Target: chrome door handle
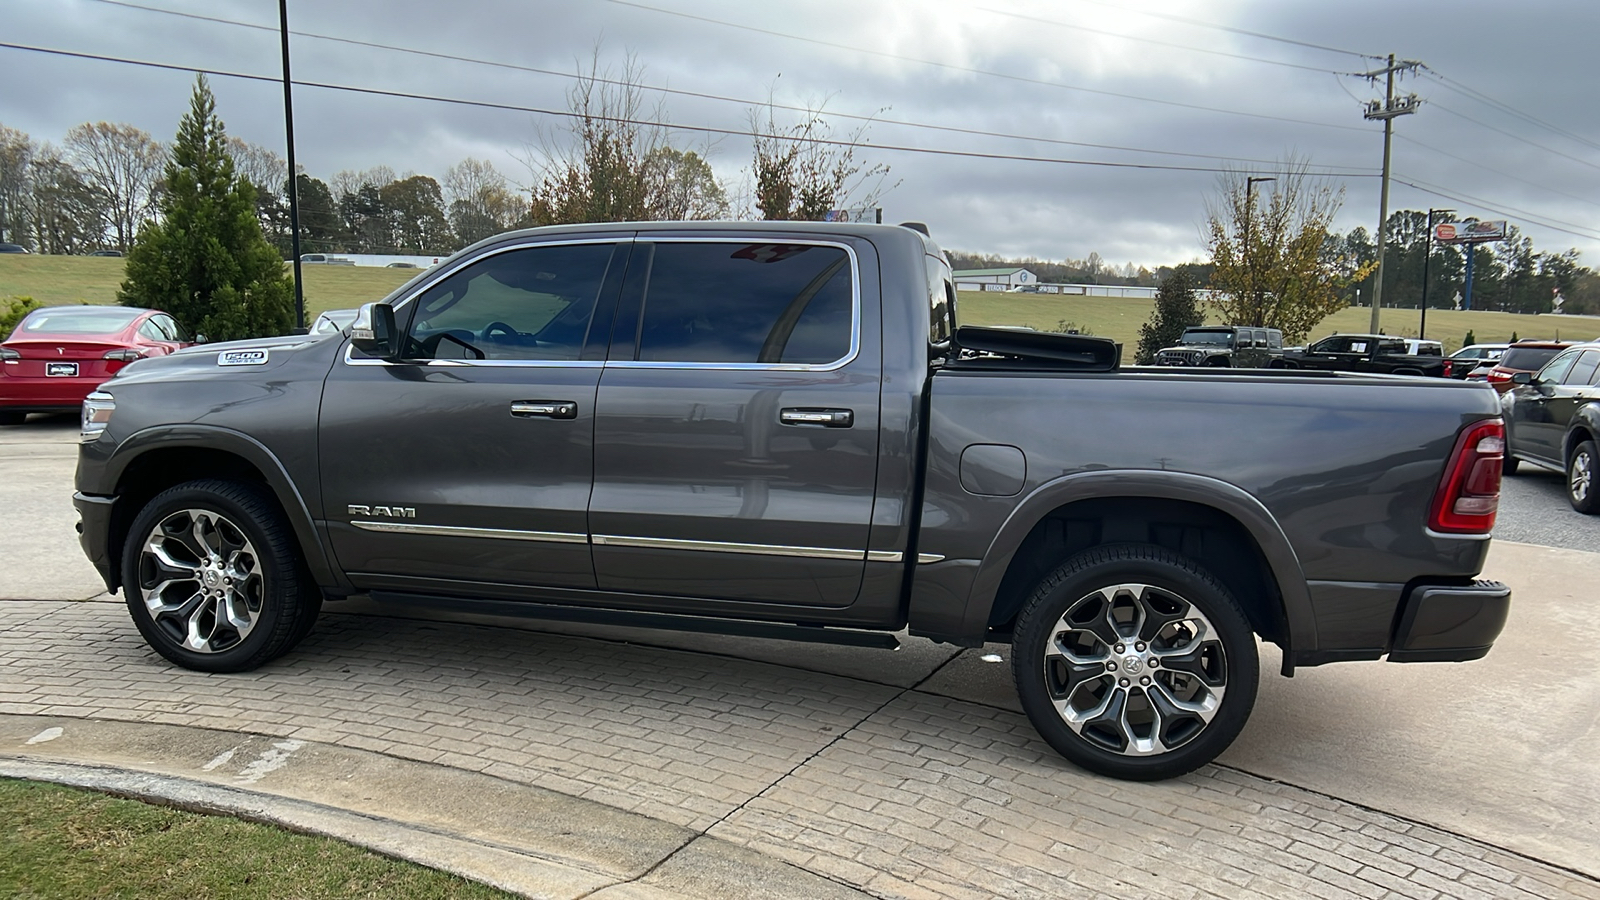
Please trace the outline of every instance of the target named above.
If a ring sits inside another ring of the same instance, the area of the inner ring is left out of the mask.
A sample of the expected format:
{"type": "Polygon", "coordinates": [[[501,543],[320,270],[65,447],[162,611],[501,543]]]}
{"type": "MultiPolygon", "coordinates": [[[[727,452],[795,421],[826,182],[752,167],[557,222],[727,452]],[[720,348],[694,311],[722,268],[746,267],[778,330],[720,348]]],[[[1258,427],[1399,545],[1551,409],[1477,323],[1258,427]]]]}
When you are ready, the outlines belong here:
{"type": "Polygon", "coordinates": [[[525,418],[540,417],[558,419],[575,419],[577,415],[577,403],[570,401],[529,400],[527,401],[514,401],[511,405],[511,416],[525,418]]]}
{"type": "Polygon", "coordinates": [[[848,409],[794,408],[787,408],[780,411],[779,420],[784,425],[809,425],[834,428],[848,428],[853,426],[853,411],[848,409]]]}

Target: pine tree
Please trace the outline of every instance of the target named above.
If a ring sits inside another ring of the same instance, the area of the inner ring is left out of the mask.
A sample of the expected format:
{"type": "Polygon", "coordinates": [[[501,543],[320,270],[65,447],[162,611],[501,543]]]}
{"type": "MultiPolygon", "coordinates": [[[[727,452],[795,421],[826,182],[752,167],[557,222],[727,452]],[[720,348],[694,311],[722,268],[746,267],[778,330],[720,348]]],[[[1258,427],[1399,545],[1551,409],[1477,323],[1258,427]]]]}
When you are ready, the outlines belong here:
{"type": "Polygon", "coordinates": [[[1202,324],[1204,317],[1195,293],[1195,282],[1188,272],[1180,268],[1163,281],[1158,290],[1155,307],[1149,320],[1141,326],[1135,360],[1138,365],[1154,364],[1156,352],[1162,348],[1172,346],[1178,342],[1185,329],[1202,324]]]}
{"type": "Polygon", "coordinates": [[[117,299],[124,305],[159,308],[173,315],[185,327],[212,340],[234,340],[288,333],[294,324],[293,283],[277,250],[265,239],[255,213],[255,190],[237,174],[227,150],[224,126],[215,113],[215,99],[203,74],[197,78],[189,112],[183,117],[165,172],[165,190],[158,204],[159,220],[144,224],[128,254],[126,274],[117,299]]]}

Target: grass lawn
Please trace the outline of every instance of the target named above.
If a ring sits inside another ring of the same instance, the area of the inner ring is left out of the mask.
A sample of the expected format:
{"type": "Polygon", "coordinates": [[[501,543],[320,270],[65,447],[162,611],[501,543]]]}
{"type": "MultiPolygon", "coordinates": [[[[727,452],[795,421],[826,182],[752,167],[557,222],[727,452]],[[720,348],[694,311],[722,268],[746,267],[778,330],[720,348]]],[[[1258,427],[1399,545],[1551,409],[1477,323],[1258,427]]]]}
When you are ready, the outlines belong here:
{"type": "MultiPolygon", "coordinates": [[[[112,304],[123,277],[124,258],[5,254],[0,256],[0,297],[31,296],[45,305],[73,304],[86,301],[95,304],[112,304]]],[[[381,298],[417,274],[420,270],[349,266],[303,265],[304,289],[308,321],[327,309],[352,308],[381,298]]]]}
{"type": "MultiPolygon", "coordinates": [[[[970,325],[1021,325],[1053,331],[1063,322],[1074,323],[1080,330],[1121,341],[1129,349],[1137,344],[1139,327],[1149,318],[1154,306],[1154,300],[1074,297],[996,292],[961,292],[958,298],[959,320],[970,325]]],[[[1506,342],[1514,332],[1520,338],[1587,340],[1600,339],[1600,317],[1543,315],[1539,316],[1480,311],[1429,310],[1427,337],[1444,342],[1447,354],[1459,348],[1468,329],[1479,342],[1506,342]]],[[[1312,340],[1337,332],[1366,332],[1371,324],[1369,308],[1342,310],[1322,321],[1312,333],[1312,340]]],[[[1418,337],[1419,309],[1383,309],[1380,313],[1380,328],[1389,335],[1418,337]]]]}
{"type": "MultiPolygon", "coordinates": [[[[1154,300],[1071,297],[1053,295],[989,292],[961,292],[958,301],[961,322],[982,325],[1024,325],[1044,330],[1056,330],[1064,321],[1092,334],[1114,338],[1130,348],[1137,344],[1138,330],[1152,312],[1154,300]]],[[[112,303],[123,275],[124,259],[0,254],[0,298],[13,295],[31,296],[47,305],[78,303],[112,303]]],[[[1427,337],[1444,342],[1447,353],[1460,348],[1466,332],[1471,329],[1479,342],[1505,342],[1515,332],[1519,338],[1555,338],[1588,340],[1600,338],[1600,317],[1520,315],[1500,312],[1429,310],[1427,337]]],[[[379,299],[418,273],[414,270],[348,266],[309,265],[303,267],[308,321],[327,309],[350,308],[379,299]]],[[[1367,332],[1370,322],[1369,309],[1345,309],[1324,320],[1312,333],[1313,339],[1337,332],[1367,332]]],[[[1380,327],[1388,334],[1417,337],[1419,310],[1387,309],[1381,311],[1380,327]]]]}
{"type": "Polygon", "coordinates": [[[459,877],[384,857],[348,844],[223,817],[202,815],[48,784],[0,779],[0,897],[136,898],[154,900],[187,900],[200,897],[270,898],[501,898],[509,895],[459,877]]]}

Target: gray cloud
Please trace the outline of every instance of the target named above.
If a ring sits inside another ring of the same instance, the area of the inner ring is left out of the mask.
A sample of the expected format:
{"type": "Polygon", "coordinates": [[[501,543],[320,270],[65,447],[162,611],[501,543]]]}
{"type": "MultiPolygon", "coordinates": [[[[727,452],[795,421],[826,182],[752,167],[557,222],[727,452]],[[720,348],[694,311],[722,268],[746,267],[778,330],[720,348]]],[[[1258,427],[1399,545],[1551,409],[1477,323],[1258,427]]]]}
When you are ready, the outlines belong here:
{"type": "MultiPolygon", "coordinates": [[[[1216,161],[1008,139],[1007,134],[1230,157],[1308,156],[1314,165],[1376,171],[1381,157],[1380,128],[1361,119],[1359,103],[1377,92],[1358,80],[1117,38],[985,12],[982,5],[1143,38],[1350,72],[1372,61],[1202,28],[1085,1],[817,0],[803,4],[752,4],[720,0],[641,0],[651,5],[830,42],[1106,91],[1317,123],[1223,114],[978,75],[744,31],[600,0],[289,3],[294,29],[572,72],[599,43],[603,62],[617,69],[631,52],[652,84],[759,100],[772,88],[782,103],[827,103],[828,110],[976,129],[990,135],[956,135],[876,123],[869,132],[874,143],[1073,159],[1208,166],[1216,161]]],[[[889,163],[900,186],[885,198],[886,218],[926,220],[948,247],[1054,258],[1099,253],[1109,261],[1156,265],[1203,256],[1199,227],[1216,175],[882,152],[866,157],[889,163]]],[[[1201,5],[1153,0],[1139,7],[1366,53],[1394,51],[1600,145],[1588,43],[1600,24],[1600,8],[1588,0],[1551,0],[1532,9],[1487,2],[1436,3],[1369,0],[1316,4],[1242,0],[1201,5]]],[[[1395,172],[1526,216],[1394,186],[1390,208],[1456,207],[1464,214],[1511,218],[1545,250],[1579,247],[1591,265],[1600,257],[1600,150],[1494,109],[1429,78],[1405,81],[1430,103],[1396,124],[1395,172]],[[1498,134],[1485,124],[1536,141],[1577,161],[1498,134]],[[1589,237],[1562,233],[1533,221],[1567,222],[1589,237]]],[[[561,123],[543,116],[302,88],[295,93],[298,159],[316,176],[381,164],[437,176],[466,155],[490,159],[514,177],[528,178],[514,154],[561,123]]],[[[7,13],[7,41],[274,76],[278,71],[277,35],[81,0],[11,0],[7,13]]],[[[52,142],[82,120],[127,121],[169,140],[187,103],[188,75],[0,49],[8,64],[0,121],[52,142]]],[[[570,80],[296,37],[294,72],[301,79],[547,108],[563,108],[570,80]]],[[[218,110],[236,136],[277,147],[283,143],[280,87],[217,77],[218,110]]],[[[275,26],[276,5],[262,0],[141,0],[151,6],[275,26]]],[[[747,109],[739,105],[669,95],[664,103],[672,121],[735,130],[746,127],[747,109]]],[[[710,147],[717,172],[738,187],[749,154],[748,140],[683,132],[678,141],[710,147]]],[[[1377,179],[1350,177],[1339,228],[1377,225],[1377,179]]]]}

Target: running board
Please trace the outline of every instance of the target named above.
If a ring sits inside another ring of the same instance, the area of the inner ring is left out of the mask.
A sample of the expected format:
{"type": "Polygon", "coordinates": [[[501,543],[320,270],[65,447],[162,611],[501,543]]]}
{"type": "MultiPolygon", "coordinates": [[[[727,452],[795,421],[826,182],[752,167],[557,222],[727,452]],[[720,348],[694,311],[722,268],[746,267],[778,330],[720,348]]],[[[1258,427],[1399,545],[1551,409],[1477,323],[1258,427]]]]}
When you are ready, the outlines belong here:
{"type": "Polygon", "coordinates": [[[759,638],[892,650],[899,650],[900,642],[893,633],[838,628],[680,615],[673,614],[520,602],[481,600],[421,594],[371,590],[368,595],[379,604],[489,616],[498,616],[759,638]]]}

